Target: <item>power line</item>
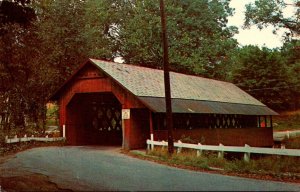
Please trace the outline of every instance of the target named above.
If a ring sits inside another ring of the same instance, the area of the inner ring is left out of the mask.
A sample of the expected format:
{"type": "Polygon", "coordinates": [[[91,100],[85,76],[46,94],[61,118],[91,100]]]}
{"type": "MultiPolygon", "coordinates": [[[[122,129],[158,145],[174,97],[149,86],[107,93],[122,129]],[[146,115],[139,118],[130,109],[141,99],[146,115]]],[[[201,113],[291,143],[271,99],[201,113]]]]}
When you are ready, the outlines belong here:
{"type": "Polygon", "coordinates": [[[286,88],[300,87],[300,85],[294,85],[292,86],[283,86],[279,87],[265,88],[250,89],[246,90],[249,92],[253,91],[266,90],[272,90],[286,88]]]}

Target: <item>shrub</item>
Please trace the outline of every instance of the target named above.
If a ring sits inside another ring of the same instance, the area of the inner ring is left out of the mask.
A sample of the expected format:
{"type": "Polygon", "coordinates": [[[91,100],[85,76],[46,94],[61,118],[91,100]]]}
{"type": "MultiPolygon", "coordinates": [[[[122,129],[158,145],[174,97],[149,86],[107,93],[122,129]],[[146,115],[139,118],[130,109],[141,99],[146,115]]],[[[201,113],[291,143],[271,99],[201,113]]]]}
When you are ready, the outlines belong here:
{"type": "Polygon", "coordinates": [[[285,147],[289,149],[300,149],[300,136],[294,138],[292,138],[285,141],[286,145],[285,147]]]}

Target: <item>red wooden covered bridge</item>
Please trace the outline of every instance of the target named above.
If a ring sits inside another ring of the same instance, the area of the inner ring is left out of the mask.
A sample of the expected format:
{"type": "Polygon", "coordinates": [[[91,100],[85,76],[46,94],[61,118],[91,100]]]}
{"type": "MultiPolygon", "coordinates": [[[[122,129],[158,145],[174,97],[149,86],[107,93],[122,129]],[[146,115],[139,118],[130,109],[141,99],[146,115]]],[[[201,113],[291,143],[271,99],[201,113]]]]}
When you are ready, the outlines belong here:
{"type": "MultiPolygon", "coordinates": [[[[77,70],[56,92],[50,100],[58,101],[60,112],[60,127],[65,127],[67,143],[71,145],[121,145],[127,149],[142,148],[146,146],[146,140],[152,137],[156,140],[167,140],[167,134],[165,118],[164,79],[162,70],[148,68],[137,66],[90,59],[77,70]]],[[[171,84],[174,132],[174,139],[178,140],[184,137],[203,144],[217,144],[240,146],[247,144],[251,146],[273,146],[273,139],[272,116],[278,114],[233,84],[226,82],[172,72],[170,74],[171,84]]]]}

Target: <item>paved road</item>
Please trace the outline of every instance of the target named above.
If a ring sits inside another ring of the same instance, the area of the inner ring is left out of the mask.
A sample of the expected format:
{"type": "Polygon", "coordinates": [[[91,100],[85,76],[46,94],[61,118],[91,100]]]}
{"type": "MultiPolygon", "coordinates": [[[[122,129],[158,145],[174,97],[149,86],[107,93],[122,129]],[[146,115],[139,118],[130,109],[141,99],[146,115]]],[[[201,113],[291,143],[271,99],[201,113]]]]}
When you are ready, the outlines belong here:
{"type": "Polygon", "coordinates": [[[14,174],[19,175],[29,171],[30,172],[43,174],[49,176],[50,180],[58,184],[58,186],[75,190],[128,190],[132,191],[149,190],[157,190],[198,191],[205,190],[224,191],[300,191],[300,185],[277,182],[256,180],[208,173],[197,172],[170,167],[129,157],[119,153],[119,149],[114,148],[96,147],[48,147],[46,148],[36,148],[19,153],[14,157],[9,159],[0,166],[0,172],[2,176],[14,174]]]}

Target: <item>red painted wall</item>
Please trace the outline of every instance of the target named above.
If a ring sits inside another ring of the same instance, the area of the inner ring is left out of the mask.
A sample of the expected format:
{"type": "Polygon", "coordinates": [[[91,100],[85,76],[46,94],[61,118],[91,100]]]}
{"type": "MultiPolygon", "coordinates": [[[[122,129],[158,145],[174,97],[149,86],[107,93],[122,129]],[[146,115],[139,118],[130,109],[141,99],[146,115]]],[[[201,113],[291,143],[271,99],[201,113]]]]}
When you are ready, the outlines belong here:
{"type": "Polygon", "coordinates": [[[131,126],[130,133],[130,140],[129,138],[131,149],[146,148],[146,140],[149,139],[150,139],[149,114],[150,114],[148,109],[132,109],[131,112],[131,126]]]}
{"type": "MultiPolygon", "coordinates": [[[[208,129],[202,128],[204,129],[195,129],[191,130],[177,129],[173,132],[175,140],[180,140],[184,134],[186,138],[189,137],[197,142],[200,142],[201,144],[214,145],[219,145],[220,143],[226,146],[243,146],[247,144],[254,147],[269,147],[273,146],[273,132],[272,128],[229,128],[223,129],[219,128],[215,129],[208,129]]],[[[167,141],[167,130],[154,130],[154,140],[163,140],[167,141]]]]}

